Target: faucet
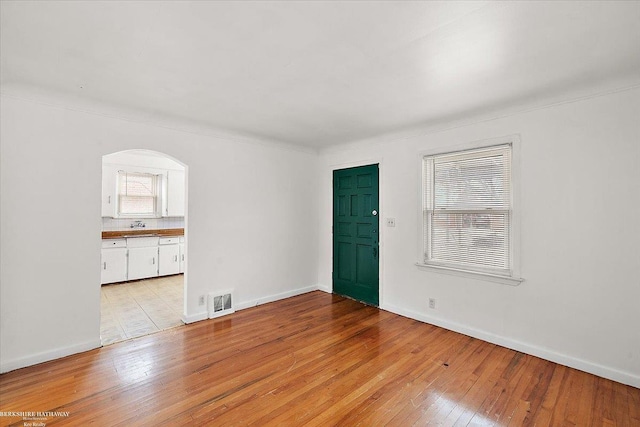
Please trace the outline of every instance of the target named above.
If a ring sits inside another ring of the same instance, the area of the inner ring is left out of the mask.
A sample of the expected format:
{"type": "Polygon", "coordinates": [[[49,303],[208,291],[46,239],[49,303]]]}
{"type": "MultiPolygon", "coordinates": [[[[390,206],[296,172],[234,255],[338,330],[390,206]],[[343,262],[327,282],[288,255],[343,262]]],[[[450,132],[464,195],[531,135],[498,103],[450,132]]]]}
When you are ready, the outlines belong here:
{"type": "Polygon", "coordinates": [[[130,228],[142,228],[146,227],[146,224],[139,220],[132,223],[131,222],[130,228]]]}

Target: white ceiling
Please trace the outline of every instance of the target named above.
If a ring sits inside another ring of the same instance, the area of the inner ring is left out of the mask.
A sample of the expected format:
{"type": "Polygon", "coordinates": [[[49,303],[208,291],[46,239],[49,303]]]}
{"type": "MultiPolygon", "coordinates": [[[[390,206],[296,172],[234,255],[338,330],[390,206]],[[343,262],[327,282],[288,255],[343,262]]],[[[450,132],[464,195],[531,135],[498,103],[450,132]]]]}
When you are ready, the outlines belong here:
{"type": "Polygon", "coordinates": [[[640,83],[640,2],[384,2],[380,1],[326,2],[114,1],[1,2],[1,77],[4,88],[13,83],[33,85],[157,115],[187,119],[223,130],[314,147],[321,147],[507,108],[591,88],[613,88],[640,83]]]}

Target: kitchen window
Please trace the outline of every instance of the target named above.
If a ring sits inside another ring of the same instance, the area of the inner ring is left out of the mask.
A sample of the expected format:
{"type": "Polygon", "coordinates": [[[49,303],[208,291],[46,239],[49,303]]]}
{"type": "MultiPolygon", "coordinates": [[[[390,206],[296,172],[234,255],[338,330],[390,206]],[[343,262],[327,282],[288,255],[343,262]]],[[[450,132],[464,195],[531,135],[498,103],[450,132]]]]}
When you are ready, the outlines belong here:
{"type": "Polygon", "coordinates": [[[155,217],[159,216],[159,210],[158,189],[160,181],[157,175],[146,173],[133,173],[121,171],[118,174],[118,212],[120,217],[155,217]]]}
{"type": "Polygon", "coordinates": [[[423,195],[422,212],[423,219],[422,230],[423,259],[419,266],[432,267],[451,271],[468,272],[491,277],[513,278],[519,283],[522,279],[515,279],[514,222],[514,201],[512,173],[512,143],[501,144],[452,152],[426,155],[422,157],[422,190],[423,195]]]}

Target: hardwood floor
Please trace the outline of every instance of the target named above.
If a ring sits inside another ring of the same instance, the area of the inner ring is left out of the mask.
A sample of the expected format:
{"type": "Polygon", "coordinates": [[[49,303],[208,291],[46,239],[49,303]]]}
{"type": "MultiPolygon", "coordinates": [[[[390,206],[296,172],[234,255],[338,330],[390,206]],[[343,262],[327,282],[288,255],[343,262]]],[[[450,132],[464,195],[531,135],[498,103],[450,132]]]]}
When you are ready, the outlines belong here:
{"type": "MultiPolygon", "coordinates": [[[[640,426],[640,390],[443,329],[363,305],[344,298],[317,291],[238,312],[233,315],[192,324],[1,375],[0,380],[0,411],[70,412],[68,416],[44,416],[46,425],[137,425],[144,426],[221,425],[398,426],[434,424],[452,426],[506,425],[517,426],[640,426]]],[[[21,417],[0,417],[0,424],[25,425],[21,417]]]]}

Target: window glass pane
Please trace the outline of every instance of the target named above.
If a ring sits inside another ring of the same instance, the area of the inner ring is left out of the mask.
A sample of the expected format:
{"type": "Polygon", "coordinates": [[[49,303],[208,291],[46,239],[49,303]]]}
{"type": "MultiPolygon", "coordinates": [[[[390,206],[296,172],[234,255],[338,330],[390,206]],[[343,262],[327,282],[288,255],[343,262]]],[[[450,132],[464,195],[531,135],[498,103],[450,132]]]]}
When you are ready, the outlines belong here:
{"type": "Polygon", "coordinates": [[[509,216],[505,213],[442,213],[436,212],[431,217],[431,256],[433,261],[462,263],[471,266],[509,270],[509,240],[508,236],[509,216]]]}
{"type": "Polygon", "coordinates": [[[509,181],[506,175],[509,171],[506,165],[506,157],[502,154],[492,156],[459,160],[436,161],[434,165],[435,182],[434,195],[434,209],[485,209],[489,208],[498,209],[509,209],[509,181]]]}
{"type": "Polygon", "coordinates": [[[146,215],[155,216],[157,203],[157,178],[154,174],[131,173],[120,172],[119,177],[119,213],[125,215],[146,215]]]}
{"type": "Polygon", "coordinates": [[[136,174],[126,173],[123,180],[121,180],[121,194],[127,196],[133,196],[154,197],[155,193],[155,176],[150,174],[136,174]]]}
{"type": "Polygon", "coordinates": [[[120,197],[120,212],[124,214],[148,214],[152,215],[155,214],[155,200],[151,197],[145,197],[125,196],[120,197]]]}

